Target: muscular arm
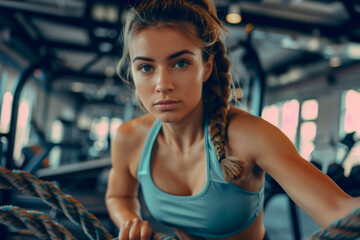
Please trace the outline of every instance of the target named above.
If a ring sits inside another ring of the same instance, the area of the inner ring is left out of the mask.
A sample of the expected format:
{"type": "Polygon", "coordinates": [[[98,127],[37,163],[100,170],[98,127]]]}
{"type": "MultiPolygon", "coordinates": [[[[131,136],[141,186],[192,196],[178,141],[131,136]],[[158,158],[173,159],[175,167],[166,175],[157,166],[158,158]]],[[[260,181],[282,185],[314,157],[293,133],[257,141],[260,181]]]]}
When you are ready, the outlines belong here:
{"type": "Polygon", "coordinates": [[[108,186],[106,194],[106,205],[110,216],[113,221],[118,228],[127,221],[137,218],[140,218],[140,206],[138,201],[137,196],[125,195],[121,194],[119,190],[122,185],[118,183],[120,178],[116,177],[117,174],[115,169],[113,167],[110,171],[109,176],[108,186]]]}
{"type": "Polygon", "coordinates": [[[112,138],[111,147],[112,168],[109,173],[108,184],[105,199],[106,205],[110,216],[114,223],[120,230],[119,239],[126,239],[131,238],[138,239],[150,239],[152,229],[146,221],[141,221],[140,210],[140,205],[137,197],[139,183],[135,177],[131,174],[130,168],[130,164],[135,158],[134,152],[135,146],[132,141],[134,139],[133,132],[129,131],[129,124],[125,124],[119,128],[112,138]]]}
{"type": "Polygon", "coordinates": [[[239,124],[234,124],[233,131],[239,132],[238,141],[246,141],[244,149],[254,160],[258,166],[268,173],[278,182],[293,201],[316,221],[320,226],[325,227],[334,220],[347,214],[353,209],[360,206],[360,198],[352,198],[344,192],[328,177],[299,155],[296,149],[292,143],[279,129],[259,118],[249,115],[237,120],[239,124]]]}

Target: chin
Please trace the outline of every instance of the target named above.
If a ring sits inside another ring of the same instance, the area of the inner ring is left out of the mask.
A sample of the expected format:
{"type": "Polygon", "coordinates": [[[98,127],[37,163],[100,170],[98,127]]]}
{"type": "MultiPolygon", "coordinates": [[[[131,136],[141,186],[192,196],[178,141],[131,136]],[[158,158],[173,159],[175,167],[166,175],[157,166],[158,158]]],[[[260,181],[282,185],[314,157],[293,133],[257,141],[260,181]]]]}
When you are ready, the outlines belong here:
{"type": "Polygon", "coordinates": [[[177,122],[182,118],[180,118],[173,116],[164,116],[158,115],[156,116],[161,122],[166,123],[173,123],[177,122]]]}
{"type": "Polygon", "coordinates": [[[167,111],[169,112],[153,113],[153,117],[154,116],[160,120],[161,122],[166,123],[174,123],[179,121],[185,116],[179,116],[181,115],[177,112],[173,112],[167,111]]]}

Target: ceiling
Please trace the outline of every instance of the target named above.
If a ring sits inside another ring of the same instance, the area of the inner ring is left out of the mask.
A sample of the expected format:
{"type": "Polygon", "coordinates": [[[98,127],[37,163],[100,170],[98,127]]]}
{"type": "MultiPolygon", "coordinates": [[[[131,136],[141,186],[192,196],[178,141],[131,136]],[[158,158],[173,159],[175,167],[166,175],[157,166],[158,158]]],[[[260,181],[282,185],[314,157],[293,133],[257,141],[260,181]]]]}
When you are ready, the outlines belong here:
{"type": "MultiPolygon", "coordinates": [[[[130,100],[130,93],[116,75],[114,70],[121,54],[121,46],[118,39],[127,9],[127,1],[65,0],[0,0],[0,63],[17,65],[19,69],[24,68],[41,58],[47,57],[52,69],[51,81],[47,83],[54,92],[70,94],[83,102],[110,103],[120,104],[130,100]],[[15,62],[14,58],[23,60],[15,62]],[[7,56],[14,56],[12,60],[7,56]]],[[[236,24],[229,24],[224,21],[229,31],[226,41],[229,49],[229,55],[239,76],[246,76],[249,70],[242,60],[251,45],[258,57],[269,88],[277,88],[329,72],[333,68],[356,64],[360,63],[360,0],[349,1],[319,0],[308,1],[302,0],[261,0],[245,1],[215,0],[220,18],[224,20],[230,6],[239,6],[243,22],[236,24]],[[248,35],[250,27],[253,31],[248,35]]]]}

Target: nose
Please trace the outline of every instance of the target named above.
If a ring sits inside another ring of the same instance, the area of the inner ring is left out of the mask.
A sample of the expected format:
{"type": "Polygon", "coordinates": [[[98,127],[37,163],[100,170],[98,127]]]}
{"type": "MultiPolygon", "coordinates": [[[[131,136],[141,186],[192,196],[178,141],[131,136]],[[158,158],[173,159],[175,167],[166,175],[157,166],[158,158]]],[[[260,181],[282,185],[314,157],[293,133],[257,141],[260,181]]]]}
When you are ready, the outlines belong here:
{"type": "Polygon", "coordinates": [[[173,91],[174,90],[174,86],[173,81],[171,75],[167,69],[162,69],[158,71],[158,73],[155,90],[156,90],[157,93],[168,93],[173,91]]]}

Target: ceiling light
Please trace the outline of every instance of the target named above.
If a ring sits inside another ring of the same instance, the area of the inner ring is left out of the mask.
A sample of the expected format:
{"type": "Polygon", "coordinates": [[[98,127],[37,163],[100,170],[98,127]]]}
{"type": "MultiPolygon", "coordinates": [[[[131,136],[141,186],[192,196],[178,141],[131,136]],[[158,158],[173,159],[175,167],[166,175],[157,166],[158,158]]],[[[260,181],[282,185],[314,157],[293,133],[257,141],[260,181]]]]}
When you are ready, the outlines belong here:
{"type": "Polygon", "coordinates": [[[114,76],[115,75],[115,71],[114,67],[110,66],[108,66],[107,68],[106,66],[104,73],[106,77],[110,77],[109,78],[114,76]]]}
{"type": "Polygon", "coordinates": [[[84,87],[82,83],[78,82],[73,82],[71,86],[71,90],[74,92],[80,93],[81,92],[82,92],[84,87]]]}
{"type": "Polygon", "coordinates": [[[231,4],[229,7],[228,12],[226,16],[226,21],[229,23],[233,24],[237,24],[241,22],[242,20],[240,9],[240,4],[231,4]]]}
{"type": "Polygon", "coordinates": [[[91,11],[91,15],[92,19],[98,22],[102,22],[117,23],[119,19],[119,10],[117,6],[117,5],[110,4],[112,5],[106,5],[99,3],[97,3],[93,5],[91,11]]]}
{"type": "Polygon", "coordinates": [[[107,9],[106,18],[108,22],[112,23],[116,23],[118,20],[119,16],[118,9],[114,6],[109,6],[107,9]]]}
{"type": "Polygon", "coordinates": [[[308,50],[312,51],[316,51],[319,50],[320,45],[320,41],[318,37],[314,37],[312,38],[308,41],[307,46],[308,50]]]}
{"type": "Polygon", "coordinates": [[[347,53],[348,57],[353,59],[358,60],[360,59],[360,44],[359,44],[352,43],[347,46],[347,53]]]}
{"type": "Polygon", "coordinates": [[[92,9],[91,14],[92,14],[92,18],[97,21],[101,21],[100,22],[104,21],[106,15],[106,11],[104,5],[100,4],[95,4],[92,9]]]}
{"type": "Polygon", "coordinates": [[[336,68],[334,67],[339,67],[341,65],[341,61],[340,58],[336,57],[332,57],[329,61],[330,66],[336,68]]]}

